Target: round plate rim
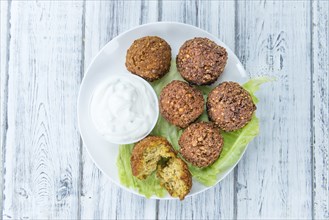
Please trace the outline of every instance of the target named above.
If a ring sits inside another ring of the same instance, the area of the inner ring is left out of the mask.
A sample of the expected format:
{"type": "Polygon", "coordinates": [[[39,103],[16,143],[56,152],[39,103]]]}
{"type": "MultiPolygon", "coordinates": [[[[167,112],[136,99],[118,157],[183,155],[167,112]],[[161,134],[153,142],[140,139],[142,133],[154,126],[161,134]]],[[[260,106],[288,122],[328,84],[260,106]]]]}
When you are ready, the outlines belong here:
{"type": "MultiPolygon", "coordinates": [[[[77,120],[79,133],[83,143],[85,143],[84,138],[81,134],[81,125],[80,121],[79,108],[81,100],[81,96],[80,96],[82,88],[84,87],[85,81],[86,76],[90,70],[98,56],[104,51],[107,46],[111,41],[115,40],[121,36],[130,32],[137,29],[158,24],[160,23],[166,25],[179,25],[188,27],[204,33],[218,40],[224,46],[227,51],[235,57],[238,64],[241,68],[245,75],[247,75],[245,70],[241,62],[233,51],[223,42],[219,38],[212,34],[198,27],[192,25],[179,22],[169,21],[160,21],[158,22],[152,22],[136,26],[121,33],[115,37],[105,44],[93,58],[85,71],[79,90],[77,102],[77,120]]],[[[145,195],[139,193],[135,190],[127,187],[114,181],[111,176],[106,173],[96,161],[89,151],[87,144],[84,144],[84,148],[86,149],[87,153],[92,160],[95,165],[110,181],[122,189],[139,196],[146,198],[145,195]]],[[[229,174],[230,174],[242,158],[245,153],[246,149],[247,150],[249,143],[245,148],[241,155],[241,156],[237,162],[220,178],[217,181],[213,186],[206,187],[199,191],[192,194],[188,194],[185,199],[199,194],[207,190],[216,186],[220,182],[229,174]]],[[[155,196],[152,196],[148,199],[167,200],[178,200],[178,198],[171,197],[167,197],[163,198],[155,196]]]]}

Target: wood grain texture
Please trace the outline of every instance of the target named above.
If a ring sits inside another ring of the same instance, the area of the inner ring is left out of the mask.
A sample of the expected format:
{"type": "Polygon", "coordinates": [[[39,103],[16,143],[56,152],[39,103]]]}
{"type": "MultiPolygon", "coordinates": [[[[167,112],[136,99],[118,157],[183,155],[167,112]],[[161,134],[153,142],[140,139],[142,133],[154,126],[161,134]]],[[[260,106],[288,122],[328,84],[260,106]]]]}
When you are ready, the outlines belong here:
{"type": "MultiPolygon", "coordinates": [[[[83,150],[82,165],[81,219],[154,219],[156,214],[156,200],[148,200],[130,193],[122,189],[111,183],[109,179],[101,173],[91,160],[84,147],[83,150]]],[[[104,45],[120,33],[138,25],[143,23],[156,21],[157,17],[157,6],[156,2],[142,1],[129,1],[125,2],[107,1],[99,2],[86,2],[86,10],[85,49],[85,68],[89,65],[91,60],[104,45]]]]}
{"type": "MultiPolygon", "coordinates": [[[[7,112],[8,90],[8,66],[9,54],[10,32],[10,17],[11,3],[6,1],[0,1],[0,16],[1,14],[0,23],[0,39],[1,37],[0,46],[0,104],[0,174],[2,178],[3,174],[3,151],[5,148],[7,129],[8,128],[7,121],[7,112]]],[[[2,214],[3,200],[2,194],[3,192],[3,181],[1,178],[0,187],[0,199],[1,197],[0,206],[0,210],[2,214]]]]}
{"type": "MultiPolygon", "coordinates": [[[[222,2],[216,1],[188,1],[185,3],[177,1],[163,1],[161,9],[161,20],[166,21],[176,21],[194,25],[208,31],[223,40],[230,47],[234,49],[235,45],[234,38],[235,34],[234,23],[234,9],[235,3],[226,1],[222,2]]],[[[234,216],[234,176],[232,172],[220,183],[213,188],[190,198],[187,198],[183,201],[159,201],[158,219],[232,219],[234,216]]]]}
{"type": "Polygon", "coordinates": [[[8,129],[4,153],[4,161],[3,218],[8,219],[74,219],[78,218],[79,182],[79,136],[77,131],[76,108],[76,102],[80,79],[82,12],[81,2],[19,2],[13,1],[11,7],[11,28],[10,51],[8,67],[8,129]]]}
{"type": "Polygon", "coordinates": [[[200,0],[174,1],[161,0],[157,1],[138,0],[134,1],[1,1],[0,40],[0,120],[0,152],[0,173],[3,178],[0,185],[2,219],[191,219],[329,219],[329,213],[329,28],[329,2],[320,0],[306,1],[204,1],[200,0]],[[252,143],[236,169],[217,186],[182,202],[148,200],[125,191],[116,186],[96,168],[82,145],[77,129],[76,110],[76,100],[84,70],[102,47],[115,36],[137,25],[157,21],[177,21],[197,26],[217,36],[237,53],[251,77],[265,75],[275,76],[278,81],[265,85],[258,94],[260,100],[257,113],[261,121],[261,134],[252,143]]]}
{"type": "Polygon", "coordinates": [[[237,54],[245,66],[251,77],[261,75],[268,75],[275,76],[277,80],[263,87],[259,95],[260,100],[257,111],[260,121],[261,133],[250,145],[238,167],[236,190],[237,195],[237,219],[256,219],[260,218],[281,219],[310,219],[312,215],[312,171],[310,110],[311,88],[310,83],[311,73],[310,44],[311,40],[310,27],[310,2],[302,1],[237,1],[237,35],[236,50],[237,54]]]}
{"type": "Polygon", "coordinates": [[[312,80],[313,96],[313,103],[312,110],[313,122],[312,126],[313,136],[313,166],[314,170],[313,174],[314,208],[314,219],[329,219],[329,134],[329,56],[329,1],[314,1],[312,5],[313,18],[312,29],[312,38],[313,76],[312,80]]]}

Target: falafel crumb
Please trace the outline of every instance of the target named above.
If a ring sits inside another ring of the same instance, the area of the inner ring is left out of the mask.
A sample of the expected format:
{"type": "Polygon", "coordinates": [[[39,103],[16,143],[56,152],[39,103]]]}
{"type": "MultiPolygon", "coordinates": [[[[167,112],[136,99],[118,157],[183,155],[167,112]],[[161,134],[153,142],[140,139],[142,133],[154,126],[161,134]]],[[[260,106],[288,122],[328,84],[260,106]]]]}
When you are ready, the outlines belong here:
{"type": "Polygon", "coordinates": [[[155,171],[157,167],[159,161],[163,158],[168,158],[175,157],[176,155],[169,142],[165,139],[161,137],[149,136],[136,144],[133,150],[131,158],[131,163],[132,171],[133,175],[140,179],[145,179],[155,171]]]}
{"type": "Polygon", "coordinates": [[[132,171],[133,175],[142,180],[145,179],[155,171],[157,170],[157,177],[160,181],[160,185],[166,189],[171,196],[180,198],[182,200],[189,193],[192,186],[192,178],[187,166],[185,162],[179,158],[173,149],[170,144],[165,138],[157,136],[149,136],[136,144],[133,150],[131,158],[131,163],[132,171]]]}
{"type": "Polygon", "coordinates": [[[192,180],[191,175],[186,164],[182,159],[178,158],[170,158],[165,166],[161,165],[158,166],[157,175],[160,180],[160,184],[164,187],[166,188],[170,195],[174,197],[178,197],[182,201],[185,197],[190,191],[192,184],[192,180]]]}

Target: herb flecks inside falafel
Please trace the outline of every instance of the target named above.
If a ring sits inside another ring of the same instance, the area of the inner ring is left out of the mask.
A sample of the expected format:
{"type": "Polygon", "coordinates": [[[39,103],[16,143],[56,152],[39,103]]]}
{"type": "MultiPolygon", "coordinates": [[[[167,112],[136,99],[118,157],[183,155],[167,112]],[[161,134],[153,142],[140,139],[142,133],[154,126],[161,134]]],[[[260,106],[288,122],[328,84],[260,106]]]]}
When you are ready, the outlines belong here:
{"type": "Polygon", "coordinates": [[[186,195],[190,192],[192,185],[192,178],[187,165],[182,159],[178,158],[176,153],[173,149],[171,145],[165,138],[158,136],[148,136],[136,144],[132,151],[131,160],[131,166],[133,175],[142,180],[146,178],[156,171],[157,172],[157,176],[160,180],[160,184],[168,191],[171,196],[176,197],[183,200],[186,195]]]}

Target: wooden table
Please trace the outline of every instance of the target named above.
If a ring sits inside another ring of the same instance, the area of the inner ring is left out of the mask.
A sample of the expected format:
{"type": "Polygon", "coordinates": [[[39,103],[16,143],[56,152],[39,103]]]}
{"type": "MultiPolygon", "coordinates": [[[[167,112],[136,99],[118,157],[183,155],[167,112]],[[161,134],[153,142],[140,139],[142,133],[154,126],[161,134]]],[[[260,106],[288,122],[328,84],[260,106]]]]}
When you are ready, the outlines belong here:
{"type": "Polygon", "coordinates": [[[251,219],[260,218],[329,219],[329,138],[329,2],[317,0],[311,1],[172,1],[141,1],[103,1],[99,2],[83,1],[8,1],[1,1],[1,100],[2,206],[3,219],[156,219],[251,219]],[[250,77],[265,75],[275,76],[277,81],[263,87],[258,94],[260,100],[257,113],[261,121],[261,133],[250,145],[242,160],[232,173],[212,189],[183,201],[164,201],[148,200],[125,191],[110,182],[94,165],[86,151],[80,138],[77,126],[76,102],[80,84],[85,70],[98,51],[110,40],[122,32],[141,24],[156,21],[177,21],[197,26],[217,36],[233,50],[242,61],[250,77]]]}

